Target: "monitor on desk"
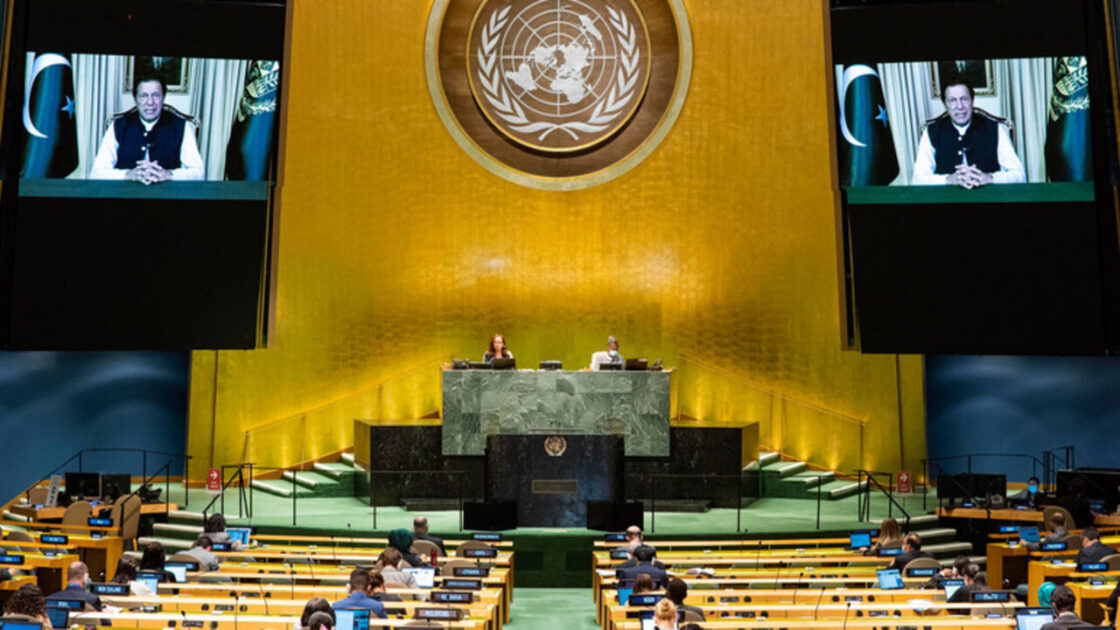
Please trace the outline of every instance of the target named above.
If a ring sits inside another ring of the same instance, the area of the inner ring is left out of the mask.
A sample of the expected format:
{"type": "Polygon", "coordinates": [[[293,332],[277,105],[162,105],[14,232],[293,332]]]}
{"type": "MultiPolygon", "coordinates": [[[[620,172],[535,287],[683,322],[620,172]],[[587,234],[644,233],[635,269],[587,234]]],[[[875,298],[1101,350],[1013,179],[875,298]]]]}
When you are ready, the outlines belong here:
{"type": "Polygon", "coordinates": [[[946,579],[941,582],[945,595],[945,599],[948,600],[952,597],[955,592],[964,585],[964,579],[952,578],[950,579],[946,579]]]}
{"type": "Polygon", "coordinates": [[[1049,607],[1028,607],[1017,610],[1015,614],[1017,630],[1040,630],[1044,625],[1053,621],[1055,617],[1053,609],[1049,607]]]}
{"type": "Polygon", "coordinates": [[[185,563],[177,563],[167,562],[164,569],[174,575],[176,582],[181,583],[185,583],[187,580],[187,572],[188,568],[185,563]]]}
{"type": "Polygon", "coordinates": [[[883,590],[893,590],[903,588],[903,583],[900,571],[899,569],[881,569],[877,571],[879,588],[883,590]]]}
{"type": "Polygon", "coordinates": [[[850,534],[850,549],[859,549],[869,547],[871,546],[871,537],[870,533],[866,531],[854,532],[850,534]]]}
{"type": "Polygon", "coordinates": [[[626,359],[625,366],[625,370],[630,371],[646,371],[648,367],[648,359],[644,358],[632,358],[626,359]]]}
{"type": "Polygon", "coordinates": [[[228,527],[226,531],[232,541],[244,547],[249,546],[252,533],[252,527],[228,527]]]}
{"type": "Polygon", "coordinates": [[[106,474],[102,476],[101,483],[101,494],[106,500],[111,502],[123,495],[126,495],[131,492],[131,475],[126,473],[119,474],[106,474]]]}
{"type": "Polygon", "coordinates": [[[0,627],[4,630],[43,630],[43,624],[39,622],[35,622],[28,620],[13,620],[0,623],[0,627]]]}
{"type": "Polygon", "coordinates": [[[497,370],[511,370],[516,369],[516,358],[496,358],[491,361],[492,369],[497,370]]]}
{"type": "Polygon", "coordinates": [[[65,475],[65,486],[68,497],[72,500],[90,497],[101,497],[101,476],[97,473],[73,472],[67,472],[65,475]]]}
{"type": "Polygon", "coordinates": [[[139,571],[137,574],[137,581],[141,582],[150,588],[152,592],[158,594],[159,590],[159,584],[165,580],[165,576],[162,572],[146,571],[139,571]]]}
{"type": "Polygon", "coordinates": [[[1019,531],[1020,538],[1025,541],[1031,543],[1038,543],[1040,540],[1039,531],[1039,527],[1021,527],[1019,531]]]}
{"type": "Polygon", "coordinates": [[[598,371],[621,371],[624,367],[622,363],[600,363],[598,367],[598,371]]]}
{"type": "Polygon", "coordinates": [[[631,588],[617,588],[617,594],[619,605],[625,606],[628,602],[629,598],[632,593],[633,589],[631,588]]]}
{"type": "Polygon", "coordinates": [[[335,630],[368,630],[370,621],[370,609],[335,609],[335,630]]]}

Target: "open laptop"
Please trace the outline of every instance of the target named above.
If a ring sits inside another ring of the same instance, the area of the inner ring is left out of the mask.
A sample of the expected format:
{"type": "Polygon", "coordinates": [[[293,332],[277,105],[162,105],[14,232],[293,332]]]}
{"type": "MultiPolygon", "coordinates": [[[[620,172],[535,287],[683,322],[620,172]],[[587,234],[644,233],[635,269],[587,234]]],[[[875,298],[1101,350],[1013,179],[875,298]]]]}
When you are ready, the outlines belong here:
{"type": "Polygon", "coordinates": [[[368,630],[370,622],[370,609],[335,609],[335,630],[368,630]]]}
{"type": "Polygon", "coordinates": [[[1055,618],[1053,609],[1049,607],[1027,607],[1018,609],[1015,613],[1017,630],[1040,630],[1046,624],[1052,622],[1055,618]]]}
{"type": "Polygon", "coordinates": [[[899,569],[881,569],[877,571],[880,590],[894,590],[903,588],[903,580],[899,569]]]}
{"type": "Polygon", "coordinates": [[[646,371],[648,367],[648,359],[644,358],[628,358],[625,362],[625,371],[646,371]]]}
{"type": "Polygon", "coordinates": [[[165,570],[171,573],[175,576],[176,582],[181,583],[185,583],[187,580],[187,565],[182,563],[173,563],[169,562],[165,564],[165,570]]]}
{"type": "Polygon", "coordinates": [[[47,614],[52,627],[58,629],[62,629],[69,628],[69,624],[70,608],[66,607],[51,605],[47,605],[47,614]]]}
{"type": "Polygon", "coordinates": [[[402,569],[404,573],[411,575],[415,577],[418,588],[434,588],[435,569],[430,567],[410,567],[402,569]]]}
{"type": "Polygon", "coordinates": [[[618,588],[617,593],[619,605],[626,606],[633,589],[631,588],[618,588]]]}
{"type": "Polygon", "coordinates": [[[850,535],[850,549],[857,550],[863,548],[870,548],[872,543],[870,532],[863,531],[861,532],[852,532],[850,535]]]}
{"type": "Polygon", "coordinates": [[[955,592],[964,585],[964,580],[959,578],[942,579],[941,584],[945,594],[945,599],[948,600],[952,597],[955,592]]]}
{"type": "Polygon", "coordinates": [[[230,527],[226,529],[226,531],[232,541],[244,547],[249,546],[252,529],[247,527],[230,527]]]}
{"type": "Polygon", "coordinates": [[[1040,540],[1038,527],[1021,527],[1018,532],[1021,539],[1029,543],[1038,543],[1040,540]]]}
{"type": "Polygon", "coordinates": [[[159,593],[159,583],[165,580],[162,572],[139,571],[137,574],[137,580],[143,583],[149,587],[153,593],[159,593]]]}
{"type": "Polygon", "coordinates": [[[492,369],[497,370],[511,370],[516,368],[516,358],[499,358],[495,357],[491,362],[492,369]]]}

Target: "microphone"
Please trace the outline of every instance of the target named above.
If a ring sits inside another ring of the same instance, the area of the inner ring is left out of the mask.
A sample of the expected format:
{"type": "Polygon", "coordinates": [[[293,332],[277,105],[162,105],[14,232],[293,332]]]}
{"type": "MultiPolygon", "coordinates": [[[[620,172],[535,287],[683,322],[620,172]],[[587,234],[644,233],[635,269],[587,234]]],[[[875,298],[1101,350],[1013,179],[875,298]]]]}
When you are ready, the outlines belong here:
{"type": "Polygon", "coordinates": [[[295,598],[294,594],[295,580],[295,573],[294,569],[290,569],[290,573],[291,583],[290,581],[291,598],[294,602],[295,598]]]}
{"type": "MultiPolygon", "coordinates": [[[[258,582],[258,587],[262,601],[264,604],[266,616],[270,615],[269,614],[269,609],[266,595],[265,595],[262,583],[258,582]]],[[[292,598],[294,601],[294,593],[292,598]]]]}
{"type": "Polygon", "coordinates": [[[800,587],[800,582],[804,575],[806,570],[802,569],[798,576],[793,595],[791,604],[796,606],[797,602],[797,592],[800,587]]]}
{"type": "Polygon", "coordinates": [[[240,595],[238,592],[235,597],[234,618],[234,630],[238,630],[238,620],[240,608],[240,595]]]}
{"type": "Polygon", "coordinates": [[[846,625],[851,606],[851,601],[846,602],[846,607],[843,621],[842,630],[846,630],[846,625]]]}
{"type": "Polygon", "coordinates": [[[814,610],[813,618],[816,619],[818,611],[826,589],[822,586],[820,590],[814,610]]]}
{"type": "Polygon", "coordinates": [[[781,577],[782,564],[778,563],[776,570],[776,575],[774,585],[774,591],[780,589],[780,575],[781,577]]]}

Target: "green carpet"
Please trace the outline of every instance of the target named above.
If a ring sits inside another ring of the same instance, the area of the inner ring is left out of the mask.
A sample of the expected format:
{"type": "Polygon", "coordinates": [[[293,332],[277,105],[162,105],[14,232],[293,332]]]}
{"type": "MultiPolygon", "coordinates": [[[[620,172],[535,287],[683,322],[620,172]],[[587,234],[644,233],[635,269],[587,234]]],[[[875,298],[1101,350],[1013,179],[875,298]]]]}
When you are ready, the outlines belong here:
{"type": "Polygon", "coordinates": [[[600,627],[595,623],[595,608],[591,591],[587,589],[557,588],[519,588],[515,590],[514,601],[510,610],[510,623],[502,627],[512,630],[555,630],[560,627],[569,630],[595,630],[600,627]]]}

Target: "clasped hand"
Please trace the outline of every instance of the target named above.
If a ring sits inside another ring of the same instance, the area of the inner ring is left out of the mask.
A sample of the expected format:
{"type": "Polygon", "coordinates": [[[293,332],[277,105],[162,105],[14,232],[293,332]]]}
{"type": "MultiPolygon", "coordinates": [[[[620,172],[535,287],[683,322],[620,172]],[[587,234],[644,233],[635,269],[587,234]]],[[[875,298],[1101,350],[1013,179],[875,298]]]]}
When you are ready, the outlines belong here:
{"type": "Polygon", "coordinates": [[[155,161],[139,160],[135,167],[127,171],[127,178],[132,181],[140,182],[146,185],[170,180],[172,176],[171,171],[163,168],[155,161]]]}
{"type": "Polygon", "coordinates": [[[948,183],[954,185],[967,189],[975,188],[993,183],[994,179],[991,174],[984,172],[972,165],[966,165],[962,164],[956,166],[956,171],[948,176],[948,183]]]}

